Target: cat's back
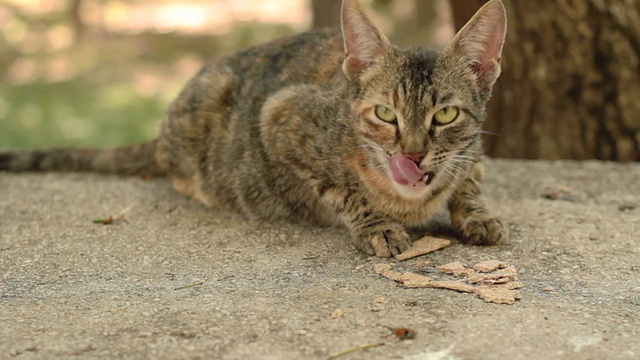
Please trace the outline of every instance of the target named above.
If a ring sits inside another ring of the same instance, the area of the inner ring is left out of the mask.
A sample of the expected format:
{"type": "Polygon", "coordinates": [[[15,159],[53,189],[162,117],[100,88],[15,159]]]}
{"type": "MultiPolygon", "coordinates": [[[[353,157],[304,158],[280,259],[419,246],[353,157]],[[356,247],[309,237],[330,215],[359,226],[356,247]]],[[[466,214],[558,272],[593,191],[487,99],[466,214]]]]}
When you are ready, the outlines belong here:
{"type": "Polygon", "coordinates": [[[265,200],[265,204],[274,199],[261,199],[272,192],[267,185],[290,175],[289,171],[278,172],[268,163],[261,141],[261,115],[264,104],[269,100],[297,85],[315,85],[337,91],[345,87],[345,79],[341,72],[344,55],[343,39],[339,29],[324,29],[282,38],[243,50],[205,65],[190,81],[170,107],[164,122],[157,150],[156,159],[164,170],[178,180],[176,187],[183,193],[194,196],[207,204],[228,205],[232,208],[247,208],[242,212],[251,213],[246,204],[265,200]]]}
{"type": "Polygon", "coordinates": [[[337,28],[311,31],[278,39],[270,42],[249,48],[219,60],[216,64],[231,69],[244,90],[245,96],[248,92],[265,93],[272,93],[282,87],[301,83],[322,84],[332,80],[341,67],[344,56],[343,43],[341,32],[337,28]]]}

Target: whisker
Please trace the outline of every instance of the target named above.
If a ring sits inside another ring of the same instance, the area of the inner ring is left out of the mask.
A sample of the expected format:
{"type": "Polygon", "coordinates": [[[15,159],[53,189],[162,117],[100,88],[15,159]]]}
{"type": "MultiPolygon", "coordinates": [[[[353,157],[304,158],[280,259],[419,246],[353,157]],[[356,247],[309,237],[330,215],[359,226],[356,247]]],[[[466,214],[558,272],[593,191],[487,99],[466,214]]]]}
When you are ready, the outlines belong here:
{"type": "Polygon", "coordinates": [[[459,172],[464,172],[464,169],[461,167],[455,164],[450,163],[448,164],[447,164],[450,168],[455,170],[459,172]]]}
{"type": "Polygon", "coordinates": [[[470,164],[479,162],[478,161],[478,159],[474,158],[468,158],[456,157],[454,156],[449,159],[452,161],[464,163],[470,163],[470,164]]]}
{"type": "Polygon", "coordinates": [[[450,157],[452,158],[450,159],[456,159],[467,160],[475,162],[479,161],[477,157],[462,155],[454,155],[450,157]]]}
{"type": "Polygon", "coordinates": [[[457,155],[462,156],[477,155],[481,155],[482,153],[481,151],[469,149],[468,150],[462,149],[460,150],[450,151],[443,153],[437,155],[447,157],[452,155],[456,156],[457,155]]]}
{"type": "Polygon", "coordinates": [[[481,135],[482,134],[497,136],[501,136],[500,134],[493,132],[485,130],[480,130],[478,131],[481,135]]]}
{"type": "Polygon", "coordinates": [[[448,174],[448,175],[452,177],[456,177],[455,173],[449,169],[448,164],[445,163],[442,168],[442,172],[443,171],[448,174]]]}

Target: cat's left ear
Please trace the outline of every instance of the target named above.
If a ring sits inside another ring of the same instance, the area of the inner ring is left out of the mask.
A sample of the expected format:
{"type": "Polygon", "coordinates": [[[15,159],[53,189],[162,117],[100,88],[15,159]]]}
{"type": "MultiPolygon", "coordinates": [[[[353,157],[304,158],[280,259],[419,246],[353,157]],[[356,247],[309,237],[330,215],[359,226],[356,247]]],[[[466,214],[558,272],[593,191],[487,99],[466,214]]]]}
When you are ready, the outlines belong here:
{"type": "Polygon", "coordinates": [[[480,9],[476,13],[456,35],[449,46],[449,49],[455,54],[464,58],[478,75],[481,87],[486,90],[491,90],[501,72],[501,55],[506,35],[507,23],[506,10],[501,0],[491,0],[480,9]]]}
{"type": "Polygon", "coordinates": [[[375,26],[367,15],[359,0],[343,0],[342,7],[341,20],[345,51],[345,60],[343,66],[343,71],[347,77],[358,76],[370,66],[379,57],[388,52],[391,46],[389,41],[385,35],[375,26]]]}

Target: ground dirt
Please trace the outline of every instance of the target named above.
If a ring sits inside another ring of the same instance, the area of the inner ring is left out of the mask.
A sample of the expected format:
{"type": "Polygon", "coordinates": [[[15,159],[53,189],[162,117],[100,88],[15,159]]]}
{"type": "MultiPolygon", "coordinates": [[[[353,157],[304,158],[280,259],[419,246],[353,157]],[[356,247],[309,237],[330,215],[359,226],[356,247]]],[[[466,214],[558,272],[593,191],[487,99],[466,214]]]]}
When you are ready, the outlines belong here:
{"type": "Polygon", "coordinates": [[[161,359],[322,359],[351,348],[381,342],[385,344],[344,355],[341,359],[640,359],[640,165],[592,162],[493,161],[488,162],[487,178],[483,186],[490,208],[510,225],[511,242],[495,247],[466,246],[451,235],[445,213],[436,220],[428,233],[451,238],[452,246],[405,262],[388,259],[372,259],[354,249],[345,230],[304,227],[290,224],[249,222],[231,213],[207,208],[174,192],[169,181],[85,174],[0,174],[0,359],[102,358],[161,359]],[[518,268],[522,298],[513,305],[490,304],[472,294],[429,288],[409,289],[372,271],[375,263],[391,263],[395,268],[435,277],[441,274],[435,266],[458,261],[468,266],[493,258],[518,268]],[[91,220],[117,214],[131,205],[126,221],[109,225],[95,224],[91,220]],[[399,341],[386,327],[409,327],[417,333],[413,340],[399,341]]]}

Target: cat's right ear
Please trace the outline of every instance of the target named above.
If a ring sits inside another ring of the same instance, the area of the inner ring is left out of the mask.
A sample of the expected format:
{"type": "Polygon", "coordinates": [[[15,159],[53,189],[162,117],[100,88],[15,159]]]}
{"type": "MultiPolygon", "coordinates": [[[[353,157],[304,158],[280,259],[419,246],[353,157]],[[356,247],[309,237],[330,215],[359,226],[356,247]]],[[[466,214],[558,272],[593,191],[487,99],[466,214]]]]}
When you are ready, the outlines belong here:
{"type": "Polygon", "coordinates": [[[373,63],[378,57],[382,56],[389,51],[390,45],[389,41],[386,37],[372,22],[358,0],[343,0],[342,7],[341,20],[345,51],[345,60],[343,64],[343,71],[348,78],[357,77],[373,63]]]}

